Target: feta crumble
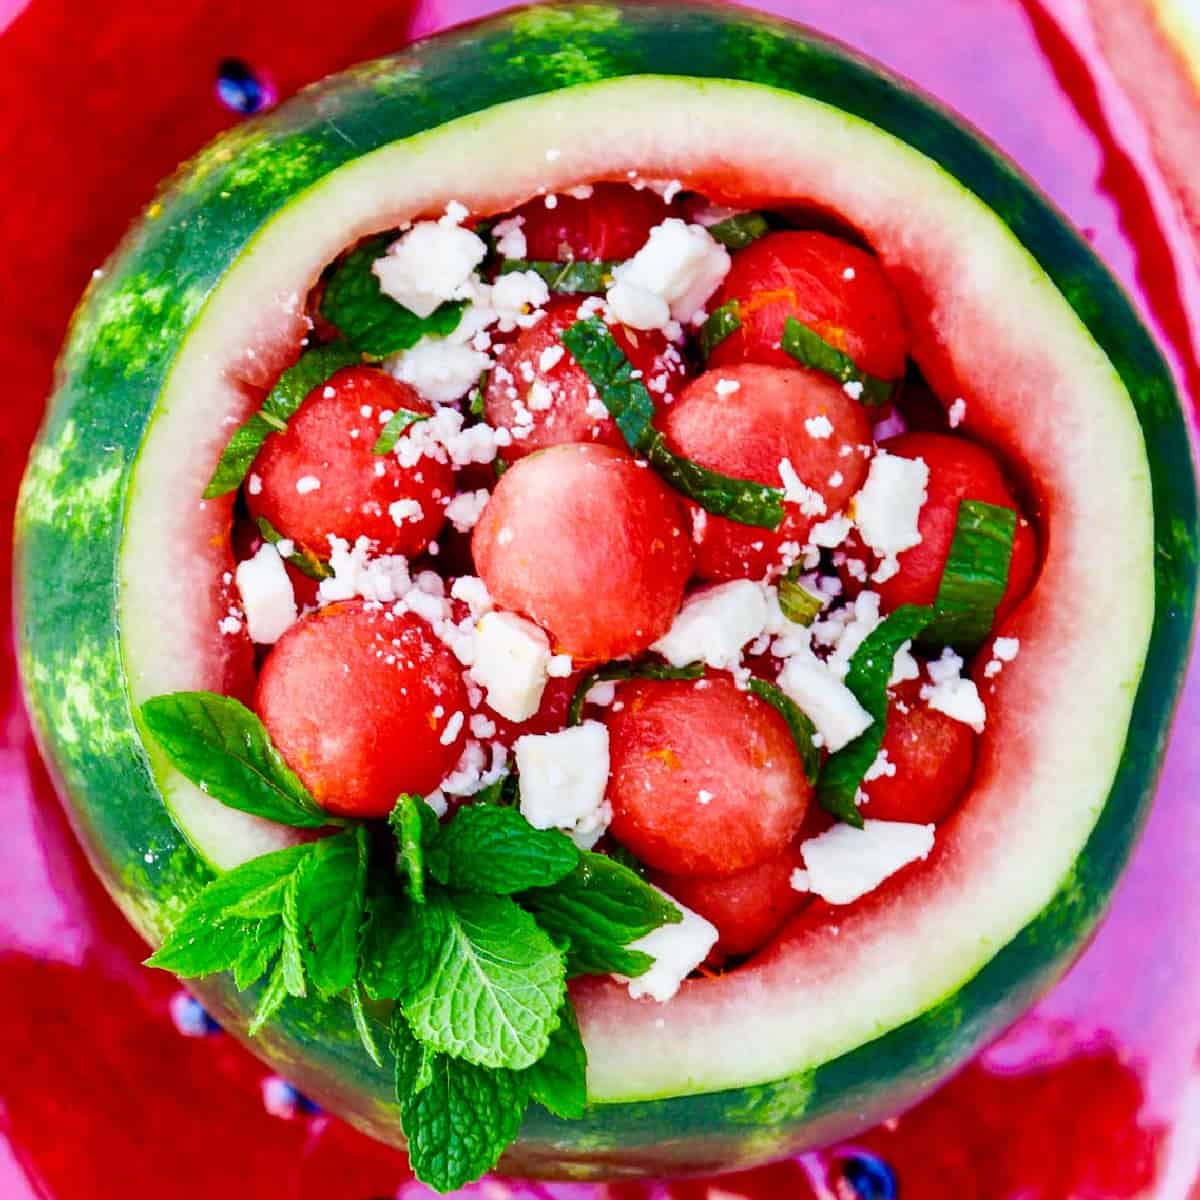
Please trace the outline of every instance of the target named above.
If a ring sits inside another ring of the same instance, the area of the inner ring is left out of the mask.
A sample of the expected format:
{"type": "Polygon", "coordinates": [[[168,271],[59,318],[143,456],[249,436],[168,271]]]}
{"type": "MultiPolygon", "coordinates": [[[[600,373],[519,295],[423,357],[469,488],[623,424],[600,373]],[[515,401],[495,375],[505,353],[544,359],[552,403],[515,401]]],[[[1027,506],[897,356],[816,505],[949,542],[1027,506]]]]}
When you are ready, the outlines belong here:
{"type": "Polygon", "coordinates": [[[639,977],[625,980],[631,997],[637,999],[648,996],[659,1003],[666,1003],[677,993],[685,978],[706,959],[719,938],[718,930],[709,921],[668,896],[683,916],[681,922],[661,926],[629,944],[629,949],[646,953],[654,959],[653,965],[639,977]]]}
{"type": "Polygon", "coordinates": [[[253,557],[238,564],[235,575],[236,586],[240,595],[249,635],[254,642],[267,645],[275,643],[297,618],[298,614],[293,587],[278,551],[274,545],[264,541],[253,557]]]}
{"type": "Polygon", "coordinates": [[[318,587],[318,603],[322,605],[358,597],[382,603],[394,602],[407,593],[412,585],[407,559],[396,554],[370,558],[370,540],[364,536],[358,538],[352,548],[345,539],[330,535],[331,556],[328,563],[333,575],[321,581],[318,587]]]}
{"type": "Polygon", "coordinates": [[[715,386],[716,395],[723,397],[735,394],[740,391],[741,385],[739,381],[722,378],[718,380],[715,386]]]}
{"type": "Polygon", "coordinates": [[[520,722],[532,717],[539,707],[547,679],[551,656],[549,639],[537,625],[512,613],[492,612],[484,615],[478,623],[470,676],[486,691],[488,705],[509,721],[520,722]]]}
{"type": "Polygon", "coordinates": [[[802,843],[800,849],[807,877],[805,881],[809,890],[832,904],[849,904],[872,891],[893,874],[913,862],[925,859],[933,848],[935,827],[931,824],[927,825],[867,819],[862,830],[840,823],[820,835],[802,843]]]}
{"type": "Polygon", "coordinates": [[[447,506],[446,515],[456,530],[464,533],[470,531],[476,525],[491,494],[485,489],[477,489],[473,491],[458,493],[447,506]]]}
{"type": "Polygon", "coordinates": [[[374,262],[372,269],[384,293],[420,318],[427,318],[444,302],[465,297],[476,269],[487,253],[486,244],[477,235],[455,223],[422,220],[389,246],[384,256],[374,262]]]}
{"type": "Polygon", "coordinates": [[[815,439],[829,439],[835,430],[827,416],[822,414],[814,417],[806,418],[804,424],[809,436],[815,439]]]}
{"type": "Polygon", "coordinates": [[[947,414],[949,426],[952,430],[958,428],[962,423],[965,418],[966,412],[966,403],[964,399],[960,397],[954,400],[949,407],[947,414]]]}
{"type": "Polygon", "coordinates": [[[939,659],[929,663],[928,670],[932,683],[921,688],[920,695],[931,708],[941,712],[955,720],[968,725],[978,733],[982,732],[986,723],[986,710],[973,680],[960,676],[965,661],[948,646],[939,659]]]}
{"type": "Polygon", "coordinates": [[[590,848],[606,830],[612,814],[605,799],[609,770],[609,739],[607,727],[593,720],[555,733],[522,736],[515,742],[515,755],[521,783],[520,812],[537,829],[559,828],[569,832],[584,848],[590,848]]]}
{"type": "Polygon", "coordinates": [[[984,678],[993,678],[1000,673],[1005,664],[1012,662],[1016,657],[1020,647],[1019,639],[1012,637],[999,637],[994,640],[992,647],[992,655],[984,668],[984,678]]]}
{"type": "Polygon", "coordinates": [[[524,216],[516,215],[496,224],[492,231],[497,252],[506,259],[524,260],[527,256],[527,240],[522,228],[524,224],[524,216]]]}
{"type": "Polygon", "coordinates": [[[296,492],[301,495],[306,495],[320,489],[321,484],[320,479],[314,476],[306,475],[297,479],[295,486],[296,492]]]}
{"type": "Polygon", "coordinates": [[[763,633],[768,621],[768,601],[761,586],[749,580],[734,580],[695,592],[686,598],[667,633],[650,647],[675,667],[681,667],[702,660],[714,668],[731,669],[739,665],[743,647],[763,633]]]}
{"type": "Polygon", "coordinates": [[[802,514],[808,516],[823,516],[826,511],[826,505],[822,494],[802,482],[789,458],[785,457],[779,463],[779,474],[784,487],[784,500],[798,505],[802,514]]]}
{"type": "Polygon", "coordinates": [[[882,562],[872,579],[880,583],[891,577],[899,570],[897,555],[921,542],[918,524],[920,511],[926,500],[929,469],[922,458],[908,459],[879,450],[872,459],[867,479],[853,501],[854,519],[864,542],[882,562]]]}
{"type": "Polygon", "coordinates": [[[873,719],[839,677],[808,648],[798,648],[787,660],[778,678],[778,685],[812,721],[830,753],[836,752],[862,733],[873,723],[873,719]]]}
{"type": "MultiPolygon", "coordinates": [[[[409,349],[385,359],[384,368],[396,379],[411,386],[424,398],[436,404],[447,404],[459,399],[475,386],[480,376],[492,364],[488,354],[469,345],[443,338],[425,336],[409,349]]],[[[404,441],[409,440],[416,426],[412,426],[404,441]]]]}

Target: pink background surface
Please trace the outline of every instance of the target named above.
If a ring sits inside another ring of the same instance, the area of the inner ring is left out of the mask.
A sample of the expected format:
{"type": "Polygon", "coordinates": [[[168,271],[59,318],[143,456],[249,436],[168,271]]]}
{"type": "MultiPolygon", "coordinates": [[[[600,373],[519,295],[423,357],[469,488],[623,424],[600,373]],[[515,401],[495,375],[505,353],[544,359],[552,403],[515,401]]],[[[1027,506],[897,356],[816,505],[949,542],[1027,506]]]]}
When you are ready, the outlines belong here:
{"type": "MultiPolygon", "coordinates": [[[[0,845],[0,1198],[72,1200],[111,1195],[155,1200],[423,1196],[396,1156],[300,1103],[227,1036],[186,1037],[177,1024],[186,1011],[177,984],[137,966],[143,950],[89,874],[35,758],[8,648],[0,664],[0,776],[7,819],[0,845]]],[[[905,1197],[1046,1200],[1146,1196],[1169,1200],[1200,1197],[1200,884],[1195,855],[1200,846],[1200,672],[1193,667],[1151,821],[1108,920],[1088,953],[1039,1009],[937,1097],[854,1146],[740,1177],[675,1185],[513,1189],[519,1196],[696,1198],[854,1196],[840,1170],[844,1156],[867,1147],[891,1163],[905,1197]]],[[[319,75],[500,6],[470,3],[397,4],[363,0],[335,9],[312,0],[215,7],[179,0],[160,11],[122,2],[99,8],[55,0],[0,2],[0,162],[6,164],[0,202],[0,502],[6,539],[18,476],[47,392],[50,368],[74,299],[161,175],[237,116],[220,104],[213,88],[219,59],[238,56],[283,95],[319,75]]],[[[1167,353],[1192,411],[1200,397],[1200,273],[1192,243],[1153,161],[1144,129],[1095,49],[1081,0],[799,0],[760,6],[811,24],[867,52],[947,101],[1008,151],[1085,233],[1133,295],[1167,353]]],[[[488,1200],[509,1194],[508,1183],[472,1190],[488,1200]]]]}

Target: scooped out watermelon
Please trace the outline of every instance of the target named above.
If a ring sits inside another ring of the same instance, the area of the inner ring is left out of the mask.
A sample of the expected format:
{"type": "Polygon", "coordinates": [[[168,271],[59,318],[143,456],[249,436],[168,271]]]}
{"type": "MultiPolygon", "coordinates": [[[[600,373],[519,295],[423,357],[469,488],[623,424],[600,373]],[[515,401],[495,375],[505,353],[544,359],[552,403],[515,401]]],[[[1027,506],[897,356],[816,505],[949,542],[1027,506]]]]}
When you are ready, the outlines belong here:
{"type": "MultiPolygon", "coordinates": [[[[843,50],[773,20],[700,7],[587,5],[524,10],[344,74],[221,139],[181,170],[91,287],[73,325],[50,410],[25,481],[18,523],[21,668],[42,744],[92,861],[130,920],[155,943],[212,875],[288,842],[288,831],[221,806],[173,770],[133,715],[146,698],[185,689],[235,690],[248,645],[221,632],[232,499],[199,500],[232,427],[247,417],[304,337],[303,299],[325,265],[357,238],[460,201],[479,216],[509,210],[540,193],[633,174],[682,185],[737,209],[765,203],[836,214],[880,260],[900,294],[916,362],[938,396],[965,400],[963,434],[990,445],[1021,476],[1044,538],[1039,580],[1003,630],[1021,649],[994,679],[969,793],[941,827],[934,855],[827,922],[796,918],[768,951],[729,973],[689,979],[667,1006],[632,999],[615,981],[589,981],[574,993],[589,1060],[587,1115],[570,1123],[534,1107],[503,1164],[508,1171],[574,1177],[677,1172],[749,1164],[850,1134],[912,1102],[960,1064],[1065,970],[1101,915],[1144,818],[1188,647],[1195,595],[1196,502],[1186,432],[1166,368],[1125,298],[1087,248],[1013,168],[937,106],[843,50]]],[[[253,1047],[321,1103],[383,1140],[402,1141],[390,1076],[360,1049],[348,1005],[286,1002],[253,1047]]],[[[227,1028],[245,1031],[252,1001],[216,975],[195,989],[227,1028]]]]}

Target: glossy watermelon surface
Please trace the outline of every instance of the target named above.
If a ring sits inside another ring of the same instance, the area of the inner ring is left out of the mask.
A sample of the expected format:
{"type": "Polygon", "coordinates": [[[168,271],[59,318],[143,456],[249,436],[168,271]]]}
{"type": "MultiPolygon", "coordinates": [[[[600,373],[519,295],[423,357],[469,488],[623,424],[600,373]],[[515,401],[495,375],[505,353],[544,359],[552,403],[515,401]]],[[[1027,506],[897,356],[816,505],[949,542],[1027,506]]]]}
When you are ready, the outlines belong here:
{"type": "MultiPolygon", "coordinates": [[[[592,88],[587,105],[627,104],[619,87],[604,94],[602,81],[656,74],[742,80],[764,89],[760,110],[774,109],[776,91],[810,97],[826,109],[847,112],[915,148],[993,210],[1068,301],[1133,398],[1146,446],[1154,493],[1153,617],[1143,671],[1140,651],[1121,679],[1136,691],[1128,741],[1111,731],[1115,773],[1083,846],[1048,902],[980,968],[912,1018],[777,1080],[752,1063],[743,1082],[701,1076],[683,1084],[650,1077],[622,1096],[625,1068],[615,1055],[589,1120],[569,1127],[535,1115],[511,1161],[525,1170],[643,1171],[750,1162],[838,1135],[913,1099],[1018,1011],[1069,961],[1103,908],[1141,821],[1186,647],[1193,596],[1195,511],[1185,435],[1166,372],[1123,297],[1078,240],[1010,168],[938,110],[844,53],[773,23],[706,10],[586,8],[530,12],[361,70],[309,93],[265,124],[249,127],[201,155],[161,198],[93,289],[74,327],[54,408],[29,475],[20,525],[24,668],[35,717],[93,858],[130,917],[151,937],[160,932],[229,846],[241,857],[270,831],[213,829],[178,796],[171,807],[193,836],[185,841],[162,801],[163,786],[129,716],[129,696],[144,685],[128,634],[130,567],[156,581],[159,603],[188,572],[129,552],[129,534],[155,462],[138,460],[187,341],[233,263],[254,259],[275,216],[336,170],[402,138],[483,110],[566,88],[592,88]]],[[[397,1136],[385,1078],[358,1056],[345,1013],[288,1013],[265,1040],[266,1051],[323,1099],[381,1137],[397,1136]]],[[[738,105],[744,92],[724,85],[630,80],[632,98],[738,105]]],[[[627,1016],[604,993],[583,1001],[599,1044],[627,1016]]],[[[205,989],[209,1000],[236,1026],[239,1004],[218,984],[205,989]]],[[[1037,694],[1027,719],[1013,729],[1037,741],[1037,694]]],[[[703,1023],[706,1001],[698,995],[681,1019],[703,1023]]],[[[1062,636],[1102,644],[1097,630],[1071,631],[1063,620],[1062,636]]],[[[993,436],[1003,432],[1004,414],[982,405],[993,436]]],[[[725,184],[733,196],[746,186],[744,171],[725,184]]],[[[928,362],[950,366],[931,343],[928,362]]]]}

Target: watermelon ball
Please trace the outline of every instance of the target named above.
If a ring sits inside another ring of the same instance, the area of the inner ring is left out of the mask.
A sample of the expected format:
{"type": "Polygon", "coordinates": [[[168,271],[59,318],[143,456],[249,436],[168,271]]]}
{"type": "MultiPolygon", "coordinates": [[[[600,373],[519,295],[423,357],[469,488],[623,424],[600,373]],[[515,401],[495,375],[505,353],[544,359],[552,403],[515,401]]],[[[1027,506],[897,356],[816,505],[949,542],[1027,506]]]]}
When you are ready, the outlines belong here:
{"type": "Polygon", "coordinates": [[[536,197],[517,209],[512,215],[521,217],[528,260],[561,262],[573,259],[592,261],[622,261],[633,256],[647,241],[651,230],[675,211],[654,191],[648,188],[639,190],[625,184],[596,183],[587,195],[557,194],[547,204],[547,197],[536,197]]]}
{"type": "MultiPolygon", "coordinates": [[[[584,371],[561,342],[561,333],[579,319],[580,297],[558,297],[550,301],[543,318],[501,349],[489,377],[485,398],[486,417],[490,425],[511,430],[514,442],[500,452],[508,463],[553,444],[592,442],[625,449],[626,442],[584,371]]],[[[685,377],[684,360],[659,331],[635,331],[618,324],[610,327],[615,341],[641,375],[656,403],[670,403],[685,377]]]]}
{"type": "Polygon", "coordinates": [[[867,798],[862,809],[864,817],[916,823],[940,823],[952,812],[968,788],[974,766],[976,733],[967,725],[929,707],[920,697],[920,684],[916,680],[899,686],[890,697],[882,749],[887,758],[886,772],[860,785],[867,798]]]}
{"type": "Polygon", "coordinates": [[[610,740],[610,772],[607,796],[614,813],[609,833],[648,866],[674,876],[724,875],[758,866],[781,853],[802,825],[812,790],[787,725],[775,709],[751,693],[740,690],[729,676],[714,674],[697,681],[634,680],[621,685],[605,718],[610,740]]]}
{"type": "Polygon", "coordinates": [[[956,435],[929,432],[905,433],[881,444],[887,453],[911,459],[922,458],[930,470],[926,498],[917,520],[922,542],[898,555],[899,573],[883,582],[869,584],[880,594],[882,611],[889,611],[902,604],[931,604],[935,600],[954,535],[960,500],[972,499],[1012,509],[1018,514],[1007,585],[992,626],[1000,624],[1031,588],[1037,569],[1037,538],[1013,494],[995,457],[983,447],[956,435]]]}
{"type": "Polygon", "coordinates": [[[523,614],[547,631],[557,653],[569,654],[578,667],[642,652],[666,632],[679,608],[693,564],[682,510],[674,493],[645,465],[613,447],[575,444],[552,447],[519,461],[502,476],[473,533],[472,548],[477,570],[498,607],[523,614]]]}
{"type": "Polygon", "coordinates": [[[849,357],[862,372],[883,379],[896,379],[904,375],[910,337],[900,299],[875,256],[844,240],[811,230],[770,233],[734,255],[731,269],[708,307],[710,312],[732,300],[738,303],[741,328],[715,346],[708,363],[715,367],[746,361],[796,367],[796,361],[780,347],[786,318],[792,316],[849,357]]]}
{"type": "Polygon", "coordinates": [[[378,605],[356,601],[336,604],[302,618],[283,635],[266,658],[260,674],[254,706],[276,746],[322,807],[334,815],[361,818],[386,817],[401,793],[431,793],[454,768],[465,746],[469,704],[460,664],[425,621],[411,613],[399,615],[378,605]]]}
{"type": "Polygon", "coordinates": [[[750,954],[763,946],[809,899],[791,886],[792,873],[804,866],[797,841],[793,840],[765,861],[739,871],[717,876],[651,874],[652,881],[682,904],[709,920],[721,934],[715,950],[721,957],[736,958],[750,954]]]}
{"type": "Polygon", "coordinates": [[[454,473],[449,465],[424,456],[412,467],[403,467],[394,454],[376,455],[372,451],[383,427],[381,415],[403,409],[429,415],[434,410],[415,390],[377,369],[363,366],[341,369],[309,394],[284,431],[269,436],[254,463],[245,490],[251,517],[264,516],[281,534],[328,558],[330,534],[352,543],[361,535],[371,539],[377,552],[415,556],[426,549],[444,525],[445,508],[454,494],[454,473]]]}
{"type": "Polygon", "coordinates": [[[690,503],[697,572],[705,579],[762,578],[779,559],[781,546],[788,542],[804,545],[814,525],[841,510],[866,479],[872,436],[866,410],[824,375],[745,362],[706,372],[686,386],[678,401],[665,410],[659,421],[669,448],[688,459],[730,476],[782,488],[781,465],[786,461],[794,474],[814,495],[785,503],[785,518],[775,531],[706,514],[690,503]]]}

